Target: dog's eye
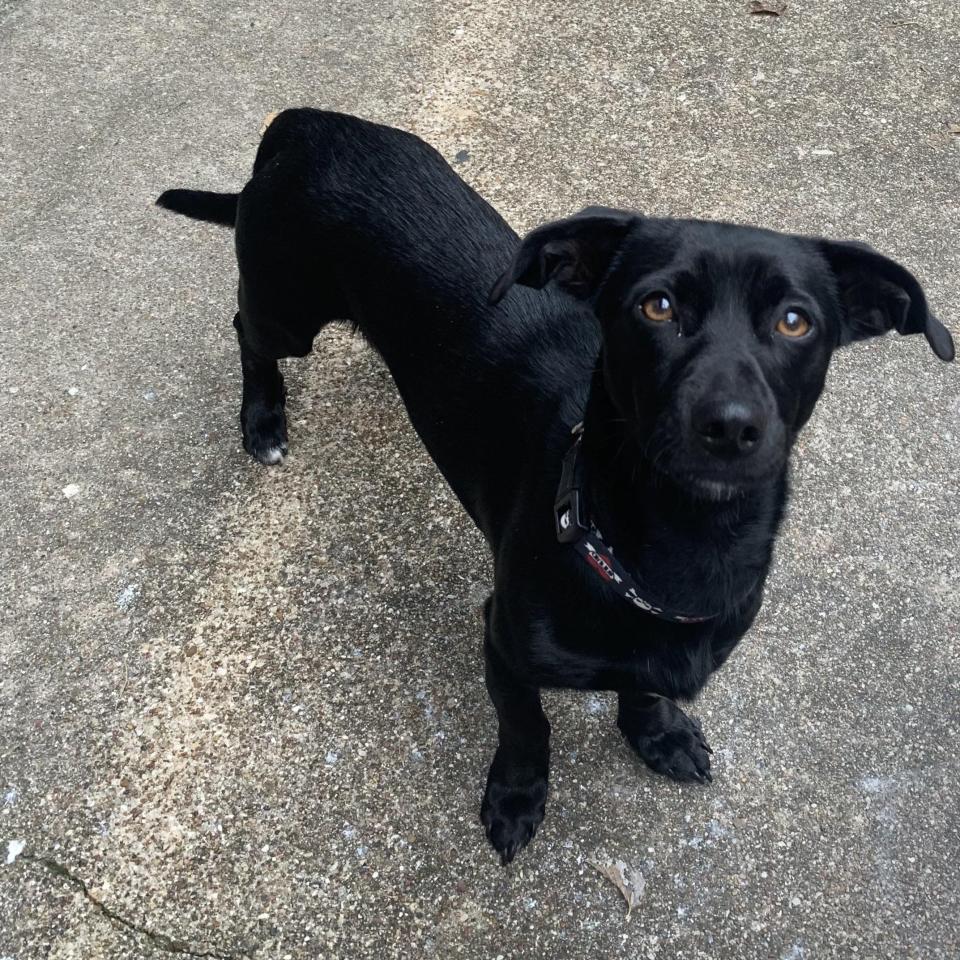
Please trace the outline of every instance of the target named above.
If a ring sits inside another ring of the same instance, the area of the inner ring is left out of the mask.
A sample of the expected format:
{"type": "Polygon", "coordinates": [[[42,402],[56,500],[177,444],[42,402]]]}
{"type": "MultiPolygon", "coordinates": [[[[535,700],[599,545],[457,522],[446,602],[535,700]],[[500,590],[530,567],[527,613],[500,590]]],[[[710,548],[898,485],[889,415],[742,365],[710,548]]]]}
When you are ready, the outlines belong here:
{"type": "Polygon", "coordinates": [[[664,293],[658,293],[646,298],[640,305],[640,309],[645,317],[649,320],[656,323],[663,323],[674,319],[674,311],[673,306],[669,298],[664,293]]]}
{"type": "Polygon", "coordinates": [[[806,315],[798,310],[791,310],[786,312],[776,325],[776,329],[779,334],[791,338],[800,338],[807,334],[811,328],[812,324],[806,315]]]}

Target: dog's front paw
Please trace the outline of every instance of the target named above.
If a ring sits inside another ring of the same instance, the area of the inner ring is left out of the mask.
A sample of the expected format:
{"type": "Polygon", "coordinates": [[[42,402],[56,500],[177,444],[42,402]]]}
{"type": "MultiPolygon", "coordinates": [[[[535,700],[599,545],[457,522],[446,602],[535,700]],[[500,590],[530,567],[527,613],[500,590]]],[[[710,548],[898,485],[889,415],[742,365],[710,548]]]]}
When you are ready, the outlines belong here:
{"type": "Polygon", "coordinates": [[[533,838],[544,817],[548,785],[548,765],[546,759],[531,763],[529,759],[519,761],[510,759],[507,753],[500,746],[491,765],[481,809],[481,821],[491,844],[499,854],[503,865],[508,864],[533,838]]]}
{"type": "Polygon", "coordinates": [[[656,722],[649,722],[648,718],[638,718],[623,710],[617,722],[631,746],[651,769],[680,782],[712,782],[710,755],[712,751],[705,739],[700,721],[687,715],[670,701],[664,701],[659,709],[656,722]]]}
{"type": "Polygon", "coordinates": [[[282,463],[288,451],[288,444],[286,418],[282,404],[268,405],[259,402],[250,404],[241,411],[241,424],[244,447],[250,455],[264,465],[276,465],[282,463]]]}

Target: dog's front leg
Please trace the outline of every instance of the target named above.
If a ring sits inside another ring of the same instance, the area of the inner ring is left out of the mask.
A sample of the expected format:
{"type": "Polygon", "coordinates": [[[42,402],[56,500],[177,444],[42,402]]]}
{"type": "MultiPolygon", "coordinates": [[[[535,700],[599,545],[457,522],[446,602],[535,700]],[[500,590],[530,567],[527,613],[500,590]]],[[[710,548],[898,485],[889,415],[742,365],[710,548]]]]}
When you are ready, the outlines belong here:
{"type": "Polygon", "coordinates": [[[697,781],[703,783],[713,780],[710,773],[710,748],[705,740],[700,721],[687,715],[671,700],[654,694],[620,691],[617,724],[633,748],[651,769],[679,781],[697,781]]]}
{"type": "Polygon", "coordinates": [[[498,652],[491,636],[491,620],[488,602],[485,643],[486,685],[498,716],[499,742],[489,773],[481,809],[481,819],[490,842],[500,855],[505,866],[533,837],[543,819],[548,788],[550,727],[541,705],[539,688],[525,683],[518,678],[498,652]]]}

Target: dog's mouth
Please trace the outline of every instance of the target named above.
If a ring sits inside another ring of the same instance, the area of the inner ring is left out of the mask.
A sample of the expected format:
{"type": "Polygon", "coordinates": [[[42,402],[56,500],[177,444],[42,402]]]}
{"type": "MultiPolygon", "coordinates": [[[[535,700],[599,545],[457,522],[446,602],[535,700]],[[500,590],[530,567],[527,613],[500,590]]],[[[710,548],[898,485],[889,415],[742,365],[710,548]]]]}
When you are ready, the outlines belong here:
{"type": "Polygon", "coordinates": [[[655,467],[657,473],[685,494],[697,500],[719,503],[729,501],[745,496],[760,484],[760,478],[748,480],[737,478],[720,478],[690,471],[681,471],[660,467],[655,467]]]}
{"type": "Polygon", "coordinates": [[[654,456],[649,461],[655,473],[687,495],[697,500],[720,503],[746,496],[760,487],[771,482],[783,468],[783,458],[772,455],[766,456],[761,460],[723,465],[702,462],[704,458],[700,456],[691,456],[681,450],[674,457],[654,456]]]}
{"type": "Polygon", "coordinates": [[[690,492],[695,494],[701,499],[717,502],[729,501],[746,494],[749,488],[742,484],[733,483],[695,477],[690,477],[685,485],[690,492]]]}

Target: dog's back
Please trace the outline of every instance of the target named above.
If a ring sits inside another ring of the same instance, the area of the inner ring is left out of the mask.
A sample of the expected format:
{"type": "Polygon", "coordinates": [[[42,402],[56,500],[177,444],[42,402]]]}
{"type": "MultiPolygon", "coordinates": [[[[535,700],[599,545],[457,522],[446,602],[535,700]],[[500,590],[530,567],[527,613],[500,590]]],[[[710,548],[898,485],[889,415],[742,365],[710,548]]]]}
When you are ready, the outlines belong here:
{"type": "Polygon", "coordinates": [[[413,135],[345,115],[299,108],[281,113],[266,130],[254,163],[254,175],[240,194],[236,221],[238,261],[250,319],[266,333],[273,327],[294,327],[313,333],[328,320],[351,319],[390,363],[395,353],[427,350],[438,341],[436,325],[442,325],[443,349],[470,348],[482,335],[488,314],[483,299],[518,243],[517,237],[497,213],[453,172],[437,151],[413,135]],[[310,287],[295,297],[289,287],[310,287]],[[437,316],[423,312],[432,305],[437,316]]]}
{"type": "MultiPolygon", "coordinates": [[[[507,501],[515,492],[531,435],[543,437],[541,423],[557,421],[556,406],[571,394],[576,407],[585,393],[599,338],[589,311],[568,297],[522,290],[507,303],[491,307],[486,297],[517,247],[518,237],[489,204],[459,178],[437,151],[412,134],[345,115],[310,108],[280,112],[266,129],[255,160],[253,175],[239,195],[169,190],[158,203],[191,216],[235,226],[239,281],[238,331],[251,365],[309,353],[315,335],[328,322],[343,320],[354,324],[386,360],[418,433],[458,496],[487,535],[497,536],[481,518],[504,515],[490,501],[507,501]],[[517,462],[517,471],[489,470],[489,463],[517,462]]],[[[271,439],[267,451],[280,449],[271,439]]]]}

